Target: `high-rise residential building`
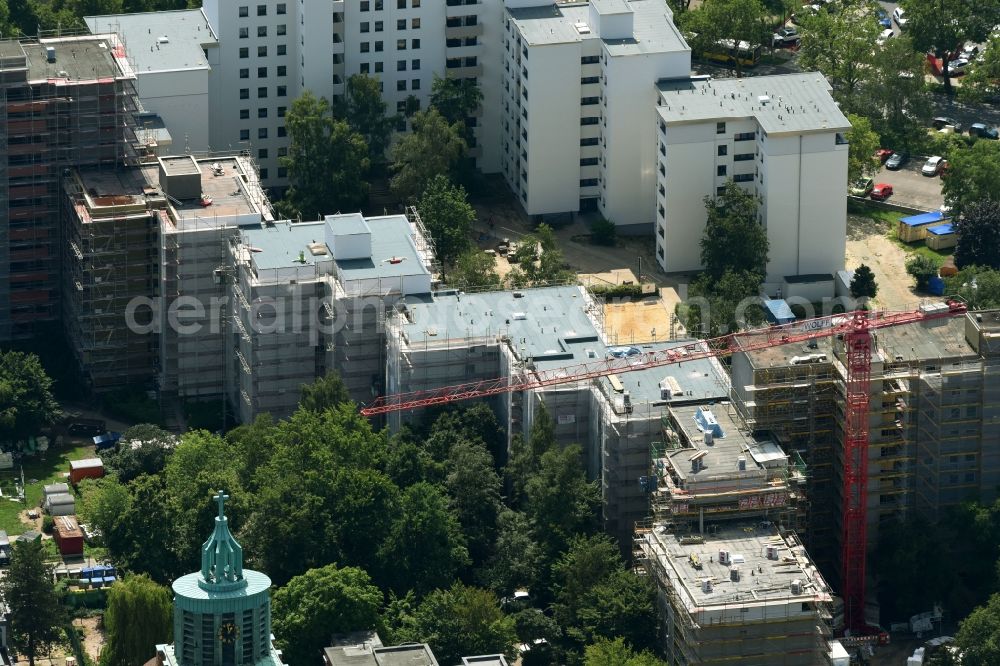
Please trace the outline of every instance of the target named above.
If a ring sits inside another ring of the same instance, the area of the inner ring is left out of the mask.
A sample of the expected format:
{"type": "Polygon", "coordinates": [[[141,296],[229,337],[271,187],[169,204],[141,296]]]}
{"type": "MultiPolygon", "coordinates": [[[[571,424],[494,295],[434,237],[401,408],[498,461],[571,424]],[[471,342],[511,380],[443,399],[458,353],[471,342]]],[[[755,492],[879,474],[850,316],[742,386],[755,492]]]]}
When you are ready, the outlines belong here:
{"type": "MultiPolygon", "coordinates": [[[[379,78],[389,113],[401,112],[411,95],[426,109],[434,75],[477,79],[484,92],[499,86],[500,63],[498,35],[483,39],[490,30],[499,30],[501,7],[499,0],[474,1],[462,0],[305,0],[286,2],[225,2],[206,0],[202,8],[219,42],[218,64],[214,64],[208,138],[214,149],[238,148],[251,151],[260,164],[261,181],[268,187],[285,187],[289,181],[278,159],[287,152],[288,141],[284,118],[293,100],[306,90],[334,101],[342,99],[348,77],[360,73],[379,78]]],[[[497,143],[483,138],[499,124],[498,110],[485,104],[475,123],[476,144],[472,151],[485,171],[496,171],[497,157],[491,148],[497,143]]]]}
{"type": "Polygon", "coordinates": [[[767,231],[769,248],[765,287],[769,293],[788,292],[804,280],[830,284],[832,296],[833,275],[845,266],[848,133],[850,124],[830,94],[831,86],[819,72],[723,80],[693,79],[660,82],[657,111],[656,208],[656,257],[663,271],[688,272],[700,270],[700,244],[707,215],[703,199],[719,195],[727,181],[733,180],[760,198],[759,221],[767,231]]]}
{"type": "Polygon", "coordinates": [[[30,337],[38,324],[59,321],[62,248],[63,179],[65,170],[75,167],[114,168],[138,158],[134,117],[139,105],[135,89],[136,78],[119,38],[113,34],[76,37],[62,37],[29,42],[0,41],[0,340],[30,337]]]}
{"type": "Polygon", "coordinates": [[[561,214],[594,208],[625,231],[650,232],[654,221],[656,142],[648,127],[654,122],[657,102],[656,80],[690,76],[691,50],[674,24],[671,9],[661,0],[596,0],[558,4],[548,0],[505,0],[502,89],[497,91],[495,104],[502,110],[501,171],[528,215],[561,214]]]}

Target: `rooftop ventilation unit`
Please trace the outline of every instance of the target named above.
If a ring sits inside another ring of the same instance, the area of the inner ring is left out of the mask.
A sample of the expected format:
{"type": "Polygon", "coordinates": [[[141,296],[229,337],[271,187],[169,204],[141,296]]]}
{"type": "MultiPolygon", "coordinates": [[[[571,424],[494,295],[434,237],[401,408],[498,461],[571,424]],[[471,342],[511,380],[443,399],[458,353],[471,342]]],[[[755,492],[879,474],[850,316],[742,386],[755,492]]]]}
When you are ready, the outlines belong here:
{"type": "Polygon", "coordinates": [[[582,21],[578,21],[573,25],[579,34],[590,34],[591,31],[587,23],[582,21]]]}

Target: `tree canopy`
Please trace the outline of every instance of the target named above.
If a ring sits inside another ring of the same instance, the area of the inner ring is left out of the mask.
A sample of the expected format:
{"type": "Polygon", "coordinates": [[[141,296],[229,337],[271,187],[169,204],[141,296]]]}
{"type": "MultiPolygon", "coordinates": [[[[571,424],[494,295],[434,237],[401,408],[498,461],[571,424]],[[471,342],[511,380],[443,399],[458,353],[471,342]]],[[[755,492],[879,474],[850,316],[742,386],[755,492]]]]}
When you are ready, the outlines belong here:
{"type": "Polygon", "coordinates": [[[907,30],[917,52],[932,53],[942,60],[942,75],[946,91],[951,92],[951,73],[948,66],[951,54],[960,49],[966,41],[982,42],[1000,19],[1000,11],[994,3],[974,3],[963,0],[936,0],[930,3],[919,0],[903,0],[900,4],[905,10],[908,21],[907,30]]]}
{"type": "Polygon", "coordinates": [[[971,266],[995,269],[1000,269],[1000,200],[982,199],[963,207],[964,211],[957,223],[958,242],[954,256],[956,266],[961,269],[971,266]]]}
{"type": "Polygon", "coordinates": [[[959,271],[956,275],[946,278],[946,293],[958,295],[973,310],[1000,308],[1000,271],[978,266],[971,266],[959,271]]]}
{"type": "Polygon", "coordinates": [[[44,562],[44,552],[40,539],[28,542],[14,542],[10,566],[0,584],[0,592],[9,612],[8,617],[9,639],[14,648],[28,659],[29,665],[34,666],[36,657],[47,653],[63,637],[62,626],[68,619],[54,588],[52,568],[44,562]]]}
{"type": "Polygon", "coordinates": [[[874,274],[870,268],[866,264],[861,264],[855,270],[849,287],[852,297],[857,298],[873,298],[876,296],[878,289],[874,274]]]}
{"type": "MultiPolygon", "coordinates": [[[[751,49],[761,46],[769,45],[772,34],[768,12],[759,0],[706,0],[697,8],[679,15],[681,26],[687,31],[693,52],[697,54],[710,49],[720,40],[731,40],[747,42],[751,49]]],[[[738,58],[729,64],[735,69],[737,78],[743,75],[743,66],[738,58]]]]}
{"type": "Polygon", "coordinates": [[[952,218],[961,217],[967,208],[985,199],[1000,200],[1000,142],[980,140],[966,146],[960,145],[948,154],[949,167],[942,179],[942,190],[946,204],[951,207],[952,218]]]}
{"type": "Polygon", "coordinates": [[[173,630],[173,597],[170,589],[153,582],[147,575],[128,575],[109,588],[107,595],[107,608],[103,619],[105,631],[105,643],[100,656],[99,666],[132,666],[145,663],[155,655],[155,645],[171,643],[173,630]]]}
{"type": "Polygon", "coordinates": [[[961,651],[961,665],[966,666],[989,666],[1000,663],[1000,593],[991,596],[986,604],[973,610],[971,614],[961,621],[956,638],[956,645],[961,651]]]}
{"type": "Polygon", "coordinates": [[[439,111],[433,108],[415,113],[411,119],[411,131],[401,136],[392,149],[392,177],[390,182],[393,192],[403,199],[412,200],[424,192],[435,176],[449,176],[455,166],[466,153],[467,144],[464,138],[465,126],[460,122],[449,122],[439,111]]]}
{"type": "Polygon", "coordinates": [[[601,638],[585,648],[584,666],[667,666],[667,663],[659,659],[650,653],[645,651],[636,653],[621,637],[613,639],[601,638]]]}
{"type": "Polygon", "coordinates": [[[465,251],[471,246],[470,234],[476,215],[475,211],[468,202],[465,189],[458,185],[453,185],[446,175],[439,174],[430,179],[418,200],[417,209],[428,232],[434,241],[436,257],[444,263],[451,264],[465,251]]]}
{"type": "Polygon", "coordinates": [[[449,284],[462,289],[477,289],[498,288],[501,284],[500,278],[496,271],[494,257],[477,249],[467,249],[455,259],[454,265],[448,276],[449,284]]]}
{"type": "Polygon", "coordinates": [[[483,97],[477,79],[463,78],[443,78],[435,74],[433,79],[430,103],[450,124],[461,123],[466,130],[464,136],[468,142],[471,137],[471,126],[468,121],[480,108],[483,97]]]}
{"type": "Polygon", "coordinates": [[[708,214],[703,235],[700,242],[701,259],[705,274],[713,280],[720,280],[727,271],[745,271],[758,275],[760,283],[764,279],[768,257],[769,243],[763,226],[758,222],[757,215],[760,202],[755,195],[733,182],[728,180],[721,195],[714,198],[706,197],[704,204],[708,214]]]}
{"type": "Polygon", "coordinates": [[[853,183],[859,180],[873,176],[879,169],[879,161],[875,154],[880,145],[880,138],[872,129],[870,121],[866,117],[848,113],[848,119],[852,127],[846,136],[849,143],[848,172],[848,183],[853,183]]]}
{"type": "Polygon", "coordinates": [[[16,351],[0,351],[0,439],[16,444],[28,437],[41,435],[40,429],[55,422],[60,413],[60,409],[52,393],[52,382],[43,368],[37,355],[16,351]]]}
{"type": "Polygon", "coordinates": [[[346,86],[345,105],[345,117],[351,129],[362,136],[369,150],[369,157],[372,164],[384,164],[386,160],[386,153],[392,131],[399,120],[397,116],[387,115],[386,105],[383,99],[378,79],[361,74],[355,74],[348,78],[346,86]]]}

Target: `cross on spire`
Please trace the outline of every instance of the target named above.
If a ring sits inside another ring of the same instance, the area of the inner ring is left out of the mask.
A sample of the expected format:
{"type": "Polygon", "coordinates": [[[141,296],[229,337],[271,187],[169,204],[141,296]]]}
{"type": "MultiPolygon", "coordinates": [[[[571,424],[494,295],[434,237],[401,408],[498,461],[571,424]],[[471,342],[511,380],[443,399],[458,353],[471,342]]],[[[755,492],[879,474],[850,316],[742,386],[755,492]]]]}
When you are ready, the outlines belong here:
{"type": "Polygon", "coordinates": [[[218,517],[221,519],[225,519],[224,508],[225,501],[229,499],[229,495],[225,494],[223,490],[219,490],[218,494],[214,495],[214,499],[215,499],[218,505],[219,509],[219,513],[218,517]]]}

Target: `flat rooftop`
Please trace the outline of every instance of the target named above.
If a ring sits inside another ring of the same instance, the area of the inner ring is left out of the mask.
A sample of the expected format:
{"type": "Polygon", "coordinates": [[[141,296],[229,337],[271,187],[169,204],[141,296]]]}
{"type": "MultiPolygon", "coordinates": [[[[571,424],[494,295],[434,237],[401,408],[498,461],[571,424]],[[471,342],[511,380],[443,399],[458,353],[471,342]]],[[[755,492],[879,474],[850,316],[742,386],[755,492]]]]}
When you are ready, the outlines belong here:
{"type": "Polygon", "coordinates": [[[98,168],[77,170],[76,175],[87,196],[86,199],[91,211],[96,211],[103,207],[117,207],[132,204],[144,204],[151,191],[156,189],[156,181],[148,182],[147,173],[142,169],[125,167],[112,170],[98,168]]]}
{"type": "MultiPolygon", "coordinates": [[[[716,358],[703,358],[671,365],[618,374],[614,375],[625,391],[629,391],[632,404],[650,403],[655,405],[680,404],[724,399],[728,397],[730,386],[728,374],[716,358]],[[660,382],[672,378],[682,393],[672,393],[664,399],[660,387],[660,382]]],[[[696,345],[700,348],[705,344],[696,340],[672,340],[653,345],[641,345],[642,349],[648,346],[650,351],[663,348],[670,348],[681,345],[696,345]]],[[[598,379],[605,393],[609,395],[614,391],[611,377],[605,376],[598,379]]]]}
{"type": "Polygon", "coordinates": [[[701,543],[683,543],[679,536],[656,529],[647,534],[647,543],[657,555],[659,561],[669,572],[681,600],[690,611],[702,611],[725,606],[793,605],[799,613],[803,602],[831,602],[830,589],[812,563],[804,547],[791,537],[786,538],[773,528],[763,528],[759,522],[733,525],[725,524],[714,534],[705,536],[701,543]],[[727,551],[731,559],[730,566],[719,562],[720,551],[727,551]],[[767,559],[768,546],[775,548],[777,559],[767,559]],[[792,581],[799,581],[801,586],[796,595],[792,589],[792,581]],[[730,571],[738,567],[740,574],[734,581],[730,571]],[[710,586],[702,587],[705,580],[710,581],[710,586]]]}
{"type": "Polygon", "coordinates": [[[874,332],[876,347],[888,363],[898,360],[949,360],[976,359],[980,357],[966,341],[965,333],[966,317],[951,317],[949,318],[885,328],[874,332]]]}
{"type": "Polygon", "coordinates": [[[116,45],[116,38],[112,35],[96,35],[90,36],[44,39],[39,42],[21,44],[28,59],[28,81],[38,82],[53,79],[63,79],[73,81],[86,81],[102,79],[111,79],[132,78],[131,70],[124,61],[124,49],[116,45]],[[55,62],[49,63],[46,48],[53,47],[56,55],[55,62]]]}
{"type": "Polygon", "coordinates": [[[607,14],[627,13],[630,7],[634,15],[633,37],[629,39],[603,39],[597,32],[598,26],[590,25],[590,7],[588,2],[550,4],[543,6],[507,9],[522,37],[530,45],[557,44],[577,42],[592,39],[602,39],[611,56],[622,55],[690,51],[689,47],[674,23],[672,13],[667,4],[658,0],[631,0],[628,4],[623,0],[599,0],[600,12],[607,14]],[[587,27],[584,32],[577,28],[580,23],[587,27]]]}
{"type": "MultiPolygon", "coordinates": [[[[193,173],[195,161],[201,172],[201,192],[212,199],[211,205],[204,206],[197,200],[171,200],[172,220],[183,229],[188,223],[215,222],[223,218],[246,216],[256,216],[255,222],[274,219],[267,198],[260,186],[256,173],[245,157],[232,155],[223,157],[201,158],[193,161],[189,156],[169,156],[159,158],[171,169],[171,173],[193,173]]],[[[155,162],[141,166],[148,181],[159,186],[159,165],[155,162]]]]}
{"type": "Polygon", "coordinates": [[[128,47],[137,75],[149,72],[206,69],[211,68],[203,49],[216,46],[219,42],[201,8],[189,10],[164,11],[84,17],[90,33],[118,33],[128,47]]]}
{"type": "Polygon", "coordinates": [[[733,120],[755,118],[765,132],[771,134],[850,130],[850,124],[832,97],[830,84],[820,72],[758,76],[736,79],[678,79],[662,80],[657,83],[661,99],[656,111],[667,124],[733,120]]]}
{"type": "Polygon", "coordinates": [[[726,402],[707,406],[672,406],[667,409],[689,448],[668,450],[667,457],[676,475],[685,483],[708,481],[721,478],[752,477],[763,477],[767,475],[766,468],[787,466],[787,457],[781,447],[768,437],[756,437],[747,432],[731,403],[726,402]],[[707,411],[717,425],[710,443],[706,442],[704,419],[707,411]],[[698,472],[692,468],[691,457],[701,454],[698,472]],[[739,458],[745,458],[745,470],[739,470],[739,458]]]}
{"type": "Polygon", "coordinates": [[[438,666],[438,662],[427,644],[413,644],[390,647],[373,647],[369,645],[363,645],[330,647],[324,649],[324,656],[331,666],[438,666]]]}

